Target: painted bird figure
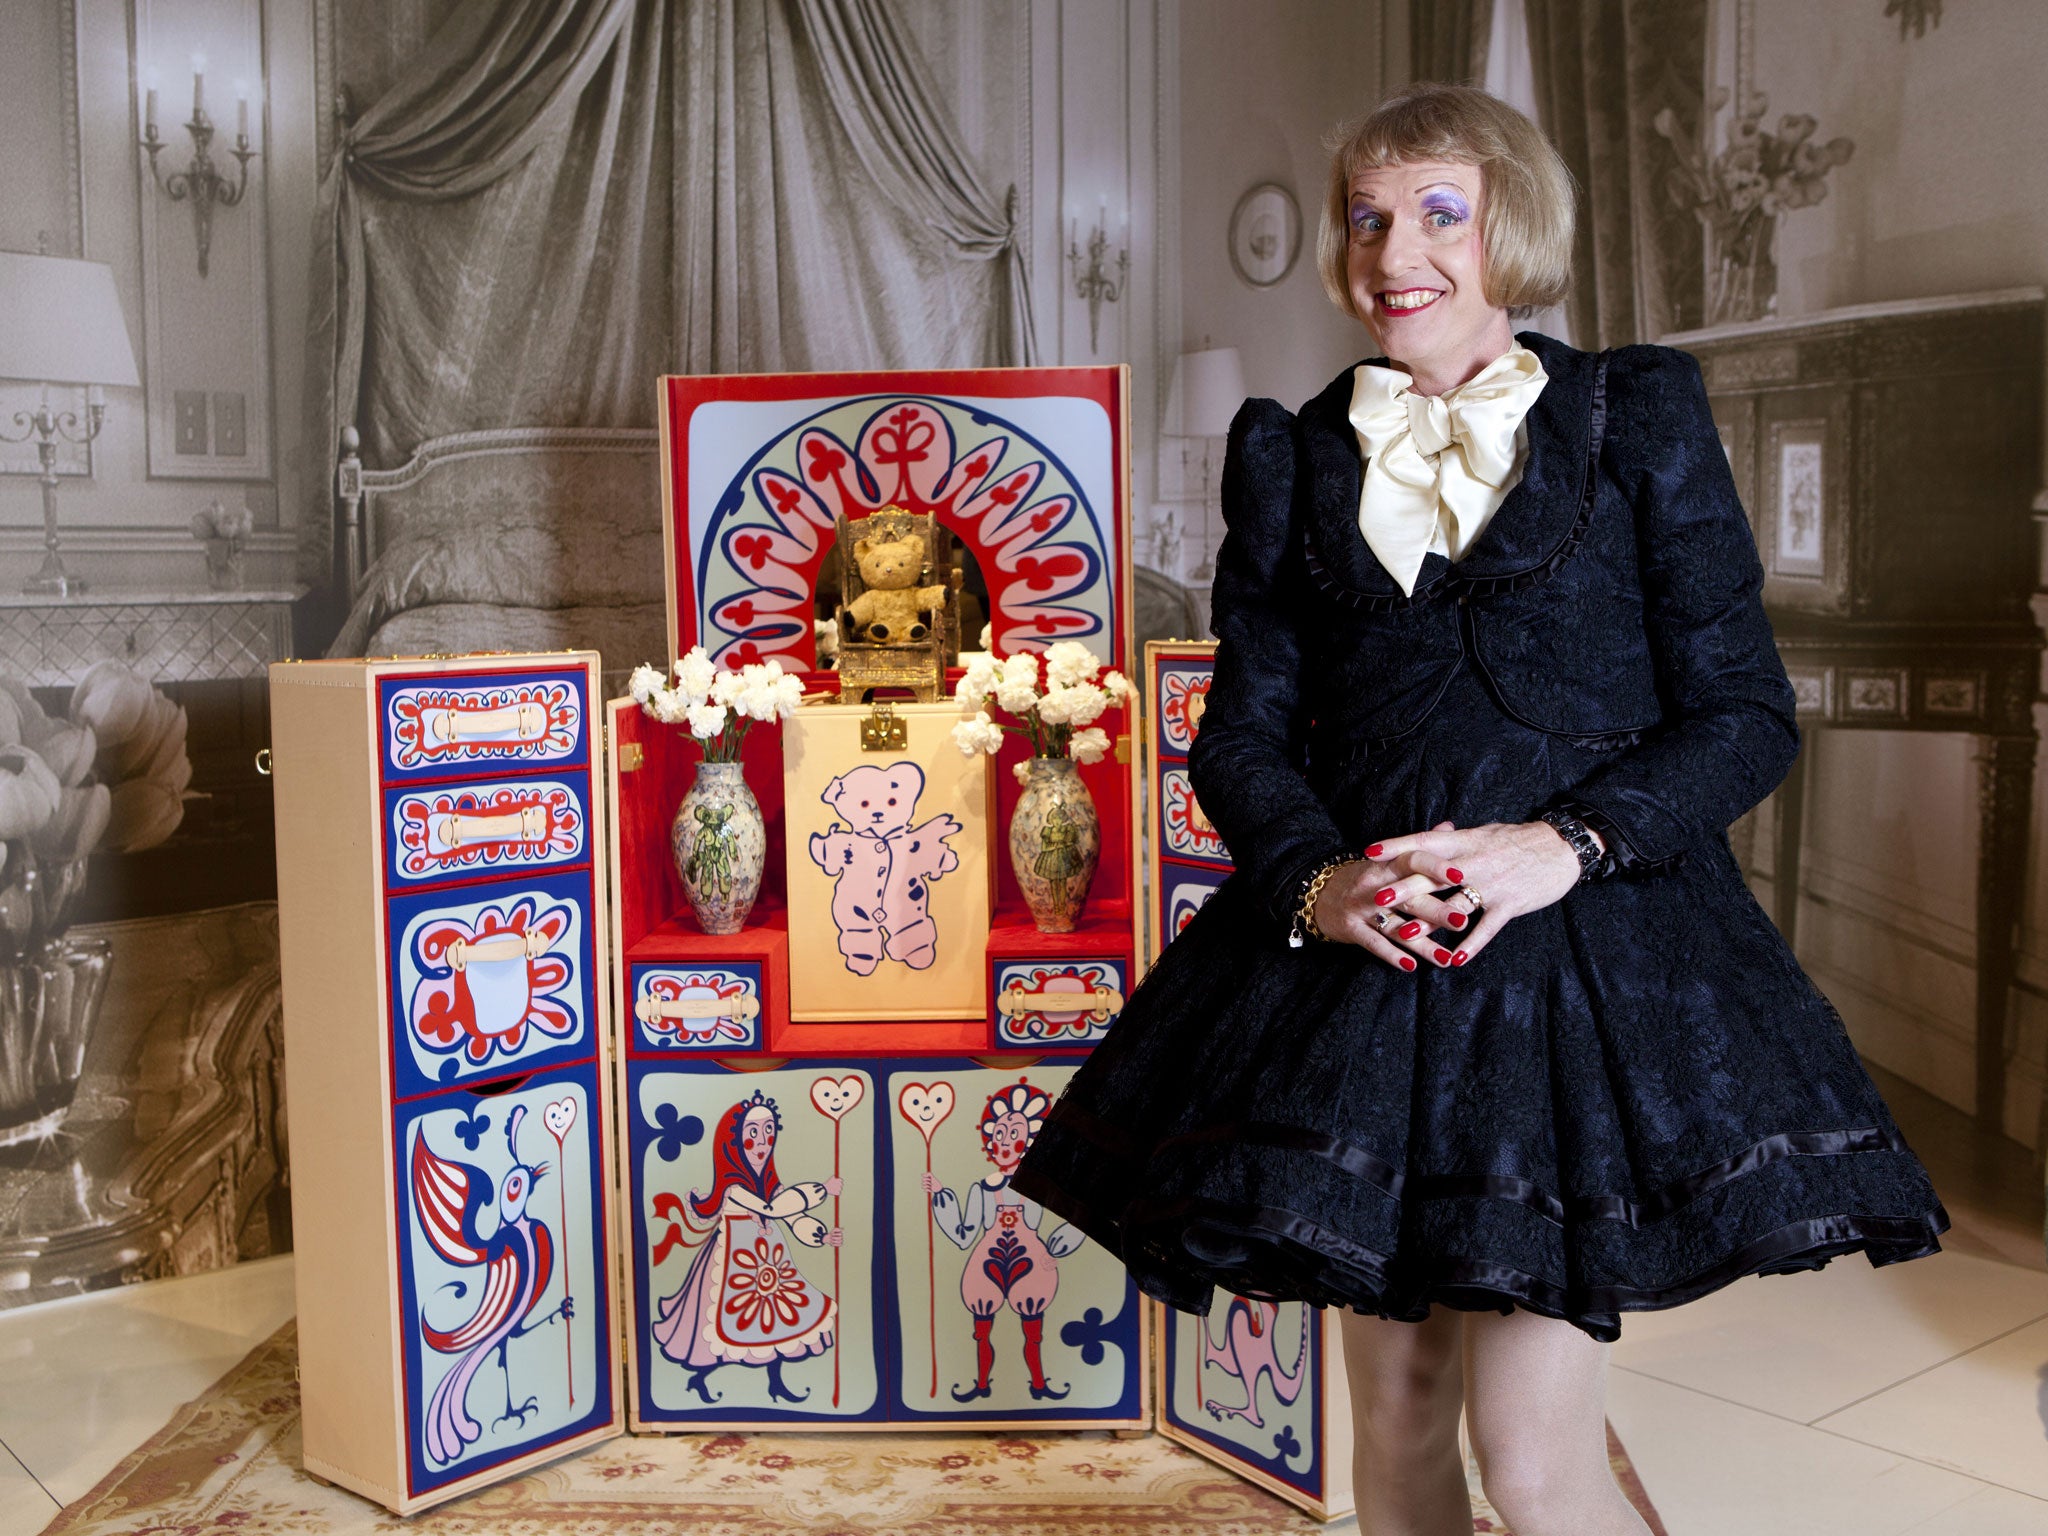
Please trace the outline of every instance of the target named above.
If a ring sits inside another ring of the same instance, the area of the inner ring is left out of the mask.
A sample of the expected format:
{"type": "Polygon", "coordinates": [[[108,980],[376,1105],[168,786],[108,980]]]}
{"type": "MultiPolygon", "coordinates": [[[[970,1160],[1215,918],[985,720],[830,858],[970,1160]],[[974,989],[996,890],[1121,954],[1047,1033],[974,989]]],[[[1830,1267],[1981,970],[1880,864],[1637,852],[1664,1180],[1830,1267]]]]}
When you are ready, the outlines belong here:
{"type": "MultiPolygon", "coordinates": [[[[514,1163],[499,1192],[482,1169],[441,1157],[430,1149],[423,1134],[415,1144],[410,1168],[414,1203],[424,1235],[442,1257],[459,1266],[484,1266],[481,1297],[468,1320],[449,1330],[437,1329],[421,1317],[422,1338],[436,1351],[462,1356],[436,1387],[428,1407],[423,1435],[428,1455],[438,1466],[450,1463],[483,1433],[465,1406],[469,1387],[489,1355],[495,1352],[505,1380],[506,1412],[492,1426],[514,1419],[522,1427],[527,1416],[540,1411],[535,1397],[515,1405],[506,1353],[509,1342],[555,1319],[573,1317],[572,1299],[566,1293],[554,1309],[536,1319],[532,1314],[551,1279],[555,1242],[547,1227],[527,1213],[534,1186],[548,1171],[546,1162],[529,1166],[520,1161],[516,1141],[527,1107],[512,1108],[505,1133],[514,1163]],[[480,1232],[480,1217],[495,1203],[497,1221],[488,1238],[480,1232]]],[[[448,1288],[463,1296],[467,1287],[458,1281],[448,1288]]]]}

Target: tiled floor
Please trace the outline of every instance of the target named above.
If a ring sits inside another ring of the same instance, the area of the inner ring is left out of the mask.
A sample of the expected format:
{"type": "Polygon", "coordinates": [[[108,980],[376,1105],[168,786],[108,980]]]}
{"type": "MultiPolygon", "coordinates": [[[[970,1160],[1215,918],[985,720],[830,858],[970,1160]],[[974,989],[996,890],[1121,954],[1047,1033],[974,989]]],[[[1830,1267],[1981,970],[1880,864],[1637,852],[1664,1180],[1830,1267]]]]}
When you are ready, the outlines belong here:
{"type": "MultiPolygon", "coordinates": [[[[1627,1316],[1611,1357],[1609,1412],[1672,1536],[2048,1536],[2048,1259],[2041,1246],[2041,1195],[2024,1148],[1976,1138],[1963,1117],[1890,1077],[1873,1072],[1956,1221],[1940,1256],[1879,1270],[1854,1256],[1817,1273],[1745,1279],[1683,1309],[1627,1316]]],[[[289,1258],[0,1315],[0,1536],[29,1536],[292,1313],[289,1258]]]]}

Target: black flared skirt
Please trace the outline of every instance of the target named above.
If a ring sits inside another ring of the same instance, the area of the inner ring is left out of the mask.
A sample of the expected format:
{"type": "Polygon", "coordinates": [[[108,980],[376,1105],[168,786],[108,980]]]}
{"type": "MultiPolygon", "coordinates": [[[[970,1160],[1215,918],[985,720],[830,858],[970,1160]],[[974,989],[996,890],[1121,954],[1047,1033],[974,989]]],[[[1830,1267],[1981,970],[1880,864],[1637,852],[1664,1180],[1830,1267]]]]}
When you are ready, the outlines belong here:
{"type": "MultiPolygon", "coordinates": [[[[1468,966],[1402,972],[1351,944],[1294,947],[1233,875],[1169,945],[1054,1105],[1012,1184],[1120,1256],[1142,1291],[1184,1311],[1206,1315],[1214,1289],[1421,1321],[1433,1305],[1504,1312],[1519,1306],[1615,1340],[1621,1312],[1678,1306],[1745,1275],[1804,1271],[1859,1250],[1876,1266],[1936,1253],[1950,1219],[1858,1058],[1841,1021],[1752,896],[1724,836],[1663,869],[1581,885],[1547,908],[1513,919],[1468,966]]],[[[1524,820],[1554,790],[1580,781],[1596,759],[1508,719],[1469,673],[1461,674],[1406,754],[1379,762],[1373,797],[1382,825],[1345,829],[1363,842],[1435,825],[1524,820]]]]}

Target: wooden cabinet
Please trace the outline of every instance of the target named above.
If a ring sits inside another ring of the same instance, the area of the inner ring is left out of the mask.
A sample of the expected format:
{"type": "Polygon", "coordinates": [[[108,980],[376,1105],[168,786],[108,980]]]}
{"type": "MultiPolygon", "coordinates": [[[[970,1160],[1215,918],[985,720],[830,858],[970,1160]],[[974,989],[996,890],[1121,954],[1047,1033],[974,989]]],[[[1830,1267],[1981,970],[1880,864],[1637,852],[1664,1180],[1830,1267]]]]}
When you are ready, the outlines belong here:
{"type": "Polygon", "coordinates": [[[541,657],[277,664],[270,675],[305,1462],[309,1470],[407,1514],[618,1432],[624,1419],[618,1386],[603,807],[593,785],[595,654],[541,657]]]}

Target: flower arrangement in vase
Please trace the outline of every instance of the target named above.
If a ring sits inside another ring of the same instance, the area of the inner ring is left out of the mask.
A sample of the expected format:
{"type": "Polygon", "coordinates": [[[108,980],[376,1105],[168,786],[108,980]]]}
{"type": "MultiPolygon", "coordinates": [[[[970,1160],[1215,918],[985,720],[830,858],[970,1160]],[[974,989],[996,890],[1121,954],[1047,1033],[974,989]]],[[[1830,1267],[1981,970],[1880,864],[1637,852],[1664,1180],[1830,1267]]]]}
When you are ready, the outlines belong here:
{"type": "Polygon", "coordinates": [[[91,853],[142,851],[165,841],[180,824],[191,775],[184,710],[122,663],[106,660],[93,665],[74,686],[64,717],[51,717],[19,680],[0,675],[0,1146],[48,1134],[63,1122],[76,1092],[111,966],[111,944],[105,939],[70,936],[71,911],[85,883],[91,853]]]}
{"type": "Polygon", "coordinates": [[[191,526],[194,537],[204,544],[210,586],[217,590],[237,589],[242,585],[244,552],[254,527],[254,514],[247,505],[231,510],[216,498],[192,517],[191,526]]]}
{"type": "Polygon", "coordinates": [[[740,755],[746,734],[755,722],[780,722],[794,711],[803,697],[802,679],[784,671],[778,660],[746,665],[738,672],[717,668],[700,644],[674,663],[671,684],[658,669],[643,664],[632,673],[628,690],[647,715],[661,722],[683,725],[703,750],[692,785],[680,802],[671,826],[671,847],[678,878],[700,927],[708,934],[732,934],[740,931],[758,896],[765,864],[765,825],[758,802],[743,777],[740,755]]]}
{"type": "Polygon", "coordinates": [[[1038,652],[1019,651],[1000,659],[986,652],[972,656],[954,694],[974,714],[953,727],[953,740],[964,754],[999,752],[1006,731],[1028,739],[1032,755],[1012,768],[1024,790],[1011,817],[1008,836],[1011,865],[1037,929],[1053,934],[1075,929],[1100,857],[1100,826],[1096,809],[1076,766],[1101,760],[1110,747],[1108,732],[1092,724],[1110,708],[1126,705],[1132,691],[1129,681],[1079,642],[1061,641],[1045,650],[1042,668],[1038,652]],[[988,712],[990,700],[1011,722],[998,721],[988,712]]]}
{"type": "MultiPolygon", "coordinates": [[[[1701,221],[1707,249],[1708,287],[1705,324],[1757,320],[1775,311],[1776,287],[1775,230],[1786,211],[1815,204],[1825,197],[1827,172],[1851,159],[1854,141],[1841,135],[1822,143],[1812,142],[1818,120],[1805,114],[1782,114],[1776,134],[1761,127],[1768,100],[1762,92],[1744,90],[1724,149],[1710,161],[1684,132],[1670,107],[1657,112],[1652,127],[1672,144],[1679,163],[1670,173],[1667,187],[1675,204],[1692,209],[1701,221]]],[[[1729,92],[1724,86],[1706,104],[1709,119],[1728,103],[1729,92]]]]}

